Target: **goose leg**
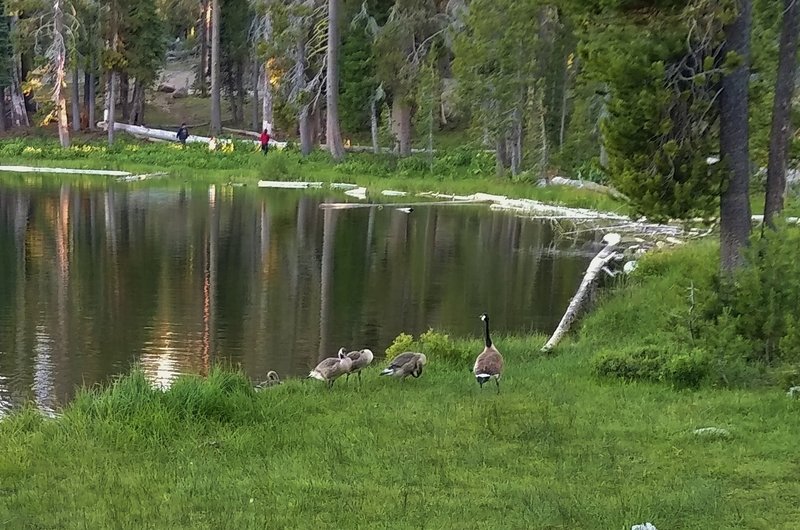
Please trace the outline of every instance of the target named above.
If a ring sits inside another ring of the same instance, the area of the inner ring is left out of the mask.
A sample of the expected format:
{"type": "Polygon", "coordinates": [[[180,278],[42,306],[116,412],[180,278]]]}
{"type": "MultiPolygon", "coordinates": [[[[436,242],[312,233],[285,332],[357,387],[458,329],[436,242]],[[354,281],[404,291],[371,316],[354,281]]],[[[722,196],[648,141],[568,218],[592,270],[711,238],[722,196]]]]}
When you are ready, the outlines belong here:
{"type": "Polygon", "coordinates": [[[346,382],[350,381],[349,380],[349,375],[351,374],[347,373],[346,376],[346,382]]]}
{"type": "Polygon", "coordinates": [[[499,378],[497,378],[495,379],[497,390],[497,394],[501,393],[500,392],[499,378]]]}
{"type": "Polygon", "coordinates": [[[360,370],[357,372],[358,376],[358,381],[360,387],[361,384],[361,372],[360,370]]]}

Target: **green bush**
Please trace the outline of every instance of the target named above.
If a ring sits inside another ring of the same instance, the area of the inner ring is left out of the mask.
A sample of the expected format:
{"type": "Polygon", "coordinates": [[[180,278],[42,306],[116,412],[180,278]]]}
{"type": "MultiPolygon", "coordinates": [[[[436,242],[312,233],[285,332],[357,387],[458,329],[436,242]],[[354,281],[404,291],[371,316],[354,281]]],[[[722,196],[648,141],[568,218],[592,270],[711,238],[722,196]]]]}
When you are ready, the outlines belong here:
{"type": "Polygon", "coordinates": [[[709,376],[709,365],[707,356],[702,350],[695,348],[687,349],[681,345],[672,343],[662,343],[662,344],[630,346],[618,349],[608,349],[600,351],[592,360],[592,370],[597,377],[612,377],[630,381],[661,381],[670,383],[678,387],[697,387],[709,376]]]}
{"type": "Polygon", "coordinates": [[[386,353],[387,358],[391,358],[400,353],[407,351],[414,351],[424,353],[430,361],[453,363],[461,363],[468,362],[474,353],[463,349],[446,334],[429,329],[415,340],[413,336],[403,333],[397,336],[391,345],[387,348],[386,353]]]}

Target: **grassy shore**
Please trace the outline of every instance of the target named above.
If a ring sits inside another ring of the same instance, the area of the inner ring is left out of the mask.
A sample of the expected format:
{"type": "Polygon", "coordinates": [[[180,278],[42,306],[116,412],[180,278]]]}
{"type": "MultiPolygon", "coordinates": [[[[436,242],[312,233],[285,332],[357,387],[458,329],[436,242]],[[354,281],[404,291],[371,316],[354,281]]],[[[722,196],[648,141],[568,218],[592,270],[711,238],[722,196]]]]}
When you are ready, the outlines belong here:
{"type": "Polygon", "coordinates": [[[153,390],[140,373],[131,374],[107,389],[84,392],[53,421],[28,409],[0,422],[0,526],[12,528],[534,528],[624,529],[648,520],[660,528],[701,529],[792,529],[800,527],[800,483],[797,479],[796,426],[800,404],[778,388],[716,389],[710,384],[691,391],[666,384],[597,379],[592,360],[598,348],[630,343],[669,322],[684,296],[681,283],[694,276],[706,277],[712,247],[700,247],[694,260],[665,253],[640,266],[644,272],[609,294],[577,334],[550,357],[538,353],[546,337],[496,337],[496,344],[506,357],[507,369],[499,396],[491,386],[480,391],[469,370],[469,359],[482,348],[478,340],[455,341],[463,361],[432,357],[422,378],[403,382],[378,377],[378,365],[365,372],[363,385],[338,381],[331,392],[315,380],[295,381],[257,393],[241,374],[217,369],[206,378],[183,377],[167,392],[153,390]],[[697,436],[693,430],[706,427],[726,428],[728,435],[697,436]],[[674,289],[658,294],[670,282],[674,289]]]}
{"type": "MultiPolygon", "coordinates": [[[[122,137],[112,149],[99,140],[77,145],[63,151],[54,140],[29,138],[0,141],[0,164],[85,169],[111,169],[128,171],[138,174],[165,172],[171,184],[186,182],[232,183],[255,184],[259,179],[354,183],[368,188],[370,192],[377,194],[386,189],[414,192],[432,191],[455,194],[490,193],[519,198],[530,198],[561,205],[621,212],[627,211],[626,205],[608,195],[587,190],[557,186],[539,187],[529,180],[495,176],[493,159],[486,153],[464,149],[441,152],[432,162],[423,155],[402,159],[389,155],[377,156],[366,153],[350,153],[342,164],[333,164],[326,153],[316,152],[304,159],[295,150],[273,151],[266,157],[255,151],[251,145],[239,143],[233,153],[209,152],[204,145],[190,145],[185,150],[174,144],[136,142],[122,137]]],[[[65,177],[41,174],[16,175],[0,174],[1,181],[7,184],[62,181],[65,177]]],[[[106,177],[79,177],[85,183],[105,183],[106,177]]],[[[164,185],[164,179],[154,179],[155,185],[164,185]]]]}

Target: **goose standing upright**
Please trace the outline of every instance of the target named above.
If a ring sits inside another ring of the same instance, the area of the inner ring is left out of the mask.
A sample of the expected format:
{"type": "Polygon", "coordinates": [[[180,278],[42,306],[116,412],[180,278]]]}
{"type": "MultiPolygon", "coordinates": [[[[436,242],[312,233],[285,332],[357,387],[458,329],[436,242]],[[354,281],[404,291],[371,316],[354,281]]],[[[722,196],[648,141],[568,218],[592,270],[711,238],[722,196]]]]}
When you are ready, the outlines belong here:
{"type": "Polygon", "coordinates": [[[499,380],[503,371],[504,363],[503,358],[499,351],[495,348],[490,338],[489,323],[489,315],[485,313],[479,316],[484,323],[485,331],[485,348],[476,359],[473,371],[476,379],[482,389],[483,384],[494,378],[497,386],[497,392],[500,392],[499,380]]]}
{"type": "Polygon", "coordinates": [[[379,375],[387,375],[399,378],[404,379],[410,375],[416,378],[422,376],[423,367],[426,363],[427,359],[425,355],[421,353],[411,352],[404,352],[393,358],[388,367],[383,370],[379,375]]]}
{"type": "Polygon", "coordinates": [[[337,357],[326,358],[322,361],[310,372],[308,377],[327,382],[328,389],[332,388],[333,384],[337,378],[348,373],[352,365],[352,360],[346,354],[344,348],[340,348],[337,357]]]}
{"type": "Polygon", "coordinates": [[[349,375],[357,372],[359,383],[361,382],[361,370],[367,367],[373,361],[374,357],[373,352],[368,349],[360,349],[362,350],[348,352],[347,357],[351,358],[352,364],[350,370],[345,379],[349,381],[349,375]]]}

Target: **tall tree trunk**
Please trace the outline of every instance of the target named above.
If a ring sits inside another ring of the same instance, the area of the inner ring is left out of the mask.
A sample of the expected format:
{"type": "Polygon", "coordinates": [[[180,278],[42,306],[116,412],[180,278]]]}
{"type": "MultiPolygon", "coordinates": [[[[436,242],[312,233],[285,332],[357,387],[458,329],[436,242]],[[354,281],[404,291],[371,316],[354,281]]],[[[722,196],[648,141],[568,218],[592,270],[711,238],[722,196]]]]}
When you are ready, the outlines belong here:
{"type": "Polygon", "coordinates": [[[6,121],[6,107],[5,102],[6,86],[0,86],[0,132],[5,132],[7,128],[6,121]]]}
{"type": "Polygon", "coordinates": [[[783,209],[786,184],[787,154],[790,139],[791,103],[794,89],[797,58],[798,36],[800,32],[800,0],[784,0],[785,7],[783,15],[779,52],[779,61],[775,89],[769,149],[764,216],[764,225],[774,227],[774,219],[783,209]]]}
{"type": "Polygon", "coordinates": [[[378,127],[377,104],[376,97],[374,96],[370,98],[370,118],[371,136],[373,151],[374,154],[379,154],[380,152],[378,133],[378,127]]]}
{"type": "Polygon", "coordinates": [[[130,115],[130,107],[129,103],[130,89],[130,85],[129,74],[126,72],[122,72],[118,74],[118,103],[121,108],[121,121],[125,122],[129,121],[130,115]]]}
{"type": "Polygon", "coordinates": [[[513,176],[517,176],[521,170],[522,164],[522,113],[519,107],[515,107],[513,114],[513,120],[511,134],[511,172],[513,176]]]}
{"type": "Polygon", "coordinates": [[[135,81],[132,99],[132,104],[131,115],[129,121],[130,124],[137,125],[142,125],[144,121],[146,85],[139,77],[135,81]]]}
{"type": "MultiPolygon", "coordinates": [[[[9,88],[11,99],[10,119],[12,127],[30,126],[26,108],[25,97],[22,91],[21,85],[24,78],[22,74],[22,59],[21,54],[17,53],[13,56],[12,65],[12,83],[9,88]]],[[[18,16],[15,15],[11,17],[11,28],[12,34],[18,22],[18,16]]]]}
{"type": "Polygon", "coordinates": [[[55,73],[55,87],[53,95],[53,100],[56,106],[60,144],[64,149],[70,146],[69,124],[64,91],[66,87],[66,48],[63,7],[62,0],[54,0],[53,7],[53,35],[54,41],[51,48],[55,53],[54,59],[55,73]]]}
{"type": "Polygon", "coordinates": [[[752,17],[752,7],[751,0],[738,0],[738,14],[732,22],[724,27],[725,45],[725,54],[735,53],[741,62],[737,68],[723,77],[720,99],[720,148],[721,160],[728,174],[727,186],[721,196],[720,209],[721,268],[724,274],[729,274],[743,264],[743,249],[747,244],[751,226],[749,199],[749,181],[750,173],[748,113],[748,89],[750,70],[750,37],[752,17]]]}
{"type": "Polygon", "coordinates": [[[264,63],[264,68],[262,92],[262,129],[266,129],[271,136],[273,133],[273,96],[268,63],[264,63]]]}
{"type": "Polygon", "coordinates": [[[74,66],[72,70],[72,84],[71,95],[72,117],[72,127],[74,132],[79,132],[81,128],[80,111],[80,78],[77,66],[74,66]]]}
{"type": "Polygon", "coordinates": [[[116,94],[117,74],[113,69],[108,72],[108,77],[106,93],[106,104],[107,108],[105,112],[106,116],[105,120],[107,125],[108,141],[109,145],[113,145],[115,136],[114,126],[115,124],[116,102],[116,94]]]}
{"type": "Polygon", "coordinates": [[[236,99],[238,110],[237,123],[241,124],[245,123],[244,115],[245,99],[244,74],[244,60],[238,60],[235,69],[235,79],[236,99]]]}
{"type": "Polygon", "coordinates": [[[253,88],[252,107],[252,131],[260,131],[259,126],[259,108],[260,100],[259,85],[261,76],[260,75],[260,63],[256,58],[252,63],[252,84],[253,88]]]}
{"type": "Polygon", "coordinates": [[[201,4],[202,10],[199,27],[200,55],[197,75],[196,80],[196,84],[199,88],[202,97],[206,97],[207,93],[206,78],[208,66],[208,29],[209,19],[208,14],[209,4],[209,0],[203,0],[201,4]]]}
{"type": "Polygon", "coordinates": [[[395,138],[397,152],[402,156],[408,156],[411,152],[411,107],[401,96],[395,95],[392,104],[392,127],[395,138]]]}
{"type": "Polygon", "coordinates": [[[339,0],[328,0],[328,23],[327,78],[326,93],[327,99],[326,118],[326,142],[329,151],[334,160],[341,161],[344,156],[340,127],[338,107],[339,89],[339,51],[340,43],[339,20],[339,0]]]}
{"type": "Polygon", "coordinates": [[[319,101],[310,108],[311,134],[311,138],[313,146],[319,146],[322,142],[322,117],[321,104],[319,101]]]}
{"type": "Polygon", "coordinates": [[[88,87],[84,88],[88,91],[88,115],[89,131],[95,131],[96,115],[96,73],[90,73],[88,87]]]}
{"type": "Polygon", "coordinates": [[[498,134],[496,141],[496,166],[498,175],[503,175],[505,171],[510,165],[507,140],[505,134],[498,134]]]}
{"type": "Polygon", "coordinates": [[[211,62],[211,135],[219,135],[221,131],[221,95],[220,62],[220,0],[211,0],[212,17],[211,62]]]}
{"type": "Polygon", "coordinates": [[[309,155],[313,150],[313,130],[310,113],[310,105],[303,105],[300,110],[299,117],[299,131],[301,143],[301,153],[305,156],[309,155]]]}

